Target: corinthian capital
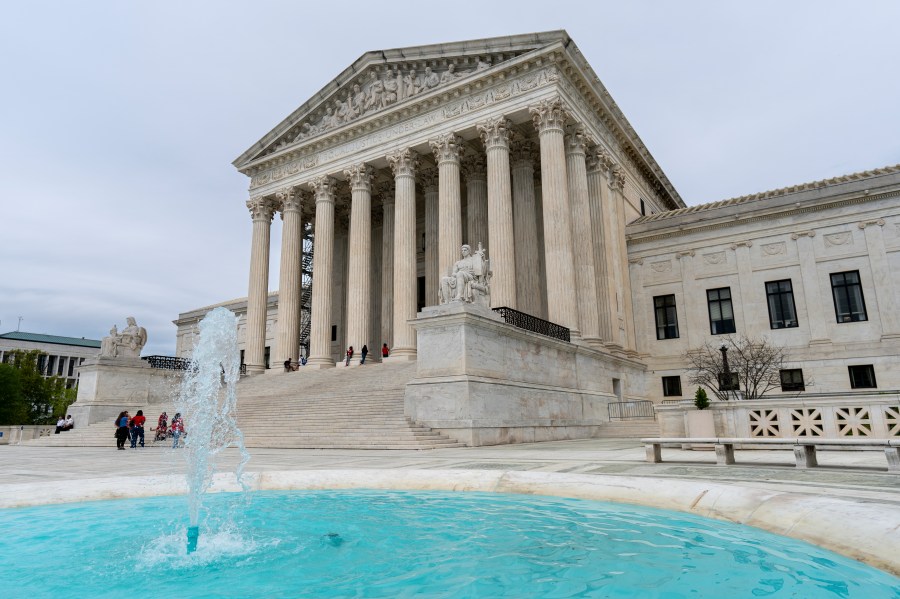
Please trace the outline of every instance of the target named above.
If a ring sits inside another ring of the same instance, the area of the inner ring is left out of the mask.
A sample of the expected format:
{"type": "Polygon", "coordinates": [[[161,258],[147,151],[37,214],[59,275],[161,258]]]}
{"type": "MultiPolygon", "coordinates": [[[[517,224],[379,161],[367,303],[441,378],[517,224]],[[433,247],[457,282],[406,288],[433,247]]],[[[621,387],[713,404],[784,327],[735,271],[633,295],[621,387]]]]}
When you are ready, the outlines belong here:
{"type": "Polygon", "coordinates": [[[530,139],[525,138],[521,133],[513,132],[510,138],[510,144],[512,164],[514,167],[519,166],[529,166],[533,167],[539,158],[539,152],[534,142],[530,139]]]}
{"type": "Polygon", "coordinates": [[[565,137],[566,152],[570,154],[585,154],[587,146],[592,144],[593,140],[585,131],[581,125],[573,125],[569,130],[565,137]]]}
{"type": "Polygon", "coordinates": [[[410,149],[404,149],[392,154],[387,155],[386,158],[393,172],[395,177],[404,176],[414,177],[416,169],[418,168],[418,154],[414,151],[410,149]]]}
{"type": "Polygon", "coordinates": [[[420,170],[419,175],[420,182],[423,190],[426,194],[430,191],[437,191],[439,184],[439,172],[437,168],[429,166],[420,170]]]}
{"type": "Polygon", "coordinates": [[[563,132],[567,115],[560,98],[553,98],[555,99],[543,100],[536,106],[529,108],[535,128],[541,133],[550,130],[559,130],[563,132]]]}
{"type": "Polygon", "coordinates": [[[276,191],[276,197],[278,206],[282,212],[295,211],[299,212],[301,207],[301,191],[295,187],[286,187],[276,191]]]}
{"type": "Polygon", "coordinates": [[[325,175],[314,178],[309,184],[315,194],[316,202],[326,201],[327,202],[334,202],[336,190],[337,182],[333,177],[325,175]]]}
{"type": "Polygon", "coordinates": [[[458,162],[460,158],[460,154],[463,140],[458,136],[452,132],[439,135],[437,139],[428,141],[433,153],[436,161],[440,164],[441,162],[450,161],[458,162]]]}
{"type": "Polygon", "coordinates": [[[395,200],[395,185],[393,180],[380,182],[376,186],[376,193],[381,198],[383,206],[393,205],[395,200]]]}
{"type": "Polygon", "coordinates": [[[613,161],[611,155],[604,149],[599,147],[587,153],[587,166],[589,171],[599,170],[602,174],[606,175],[607,171],[612,167],[613,161]]]}
{"type": "Polygon", "coordinates": [[[374,169],[370,166],[364,163],[360,163],[352,166],[344,171],[345,176],[348,178],[350,185],[352,191],[371,191],[371,186],[374,175],[374,169]]]}
{"type": "Polygon", "coordinates": [[[486,149],[497,147],[509,148],[510,134],[512,123],[506,117],[497,117],[495,118],[490,118],[476,125],[486,149]]]}
{"type": "Polygon", "coordinates": [[[462,160],[462,171],[466,180],[486,180],[486,162],[484,153],[480,149],[474,150],[469,149],[465,153],[462,160]]]}
{"type": "Polygon", "coordinates": [[[276,208],[275,203],[270,199],[262,196],[258,196],[252,198],[245,203],[250,212],[253,221],[262,220],[271,222],[276,208]]]}
{"type": "Polygon", "coordinates": [[[610,176],[609,185],[610,189],[621,192],[623,191],[626,177],[624,170],[619,164],[613,164],[610,170],[610,176]]]}

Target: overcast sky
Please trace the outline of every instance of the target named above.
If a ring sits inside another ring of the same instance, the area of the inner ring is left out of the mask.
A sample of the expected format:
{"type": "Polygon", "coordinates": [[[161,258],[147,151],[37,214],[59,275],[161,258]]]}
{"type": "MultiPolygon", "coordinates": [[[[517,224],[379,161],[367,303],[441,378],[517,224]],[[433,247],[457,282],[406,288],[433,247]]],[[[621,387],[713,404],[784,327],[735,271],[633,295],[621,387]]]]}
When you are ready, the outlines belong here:
{"type": "MultiPolygon", "coordinates": [[[[171,322],[180,312],[247,295],[251,222],[246,206],[248,180],[230,165],[235,158],[366,51],[566,28],[688,205],[900,163],[900,35],[900,2],[754,1],[509,2],[355,2],[180,0],[45,2],[5,2],[0,29],[0,332],[22,331],[98,339],[133,315],[150,333],[144,354],[174,355],[175,327],[171,322]]],[[[270,289],[277,289],[280,225],[273,225],[270,289]]]]}

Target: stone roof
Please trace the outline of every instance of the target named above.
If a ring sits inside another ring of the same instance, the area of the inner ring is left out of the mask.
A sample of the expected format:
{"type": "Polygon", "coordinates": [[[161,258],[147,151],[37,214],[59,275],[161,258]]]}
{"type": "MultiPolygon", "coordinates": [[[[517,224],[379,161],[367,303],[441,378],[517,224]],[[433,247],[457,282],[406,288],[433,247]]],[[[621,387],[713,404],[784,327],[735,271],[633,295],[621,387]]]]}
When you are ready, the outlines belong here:
{"type": "Polygon", "coordinates": [[[3,334],[0,334],[0,339],[54,344],[95,348],[99,349],[102,344],[99,340],[80,338],[76,338],[52,335],[34,333],[20,332],[16,331],[3,334]]]}
{"type": "Polygon", "coordinates": [[[629,223],[629,226],[653,222],[684,215],[781,197],[796,193],[804,192],[879,176],[900,173],[900,164],[863,171],[830,178],[732,198],[649,215],[643,216],[629,223]]]}

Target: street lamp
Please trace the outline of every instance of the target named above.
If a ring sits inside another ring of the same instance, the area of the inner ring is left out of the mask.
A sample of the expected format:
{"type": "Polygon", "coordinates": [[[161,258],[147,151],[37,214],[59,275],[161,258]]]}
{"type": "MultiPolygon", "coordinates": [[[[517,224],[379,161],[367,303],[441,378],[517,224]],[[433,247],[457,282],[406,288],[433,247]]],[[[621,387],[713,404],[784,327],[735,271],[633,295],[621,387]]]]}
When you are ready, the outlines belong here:
{"type": "Polygon", "coordinates": [[[728,398],[728,394],[732,386],[731,376],[727,356],[728,348],[726,342],[723,341],[719,348],[722,354],[724,373],[724,379],[721,385],[725,393],[725,397],[728,398]]]}

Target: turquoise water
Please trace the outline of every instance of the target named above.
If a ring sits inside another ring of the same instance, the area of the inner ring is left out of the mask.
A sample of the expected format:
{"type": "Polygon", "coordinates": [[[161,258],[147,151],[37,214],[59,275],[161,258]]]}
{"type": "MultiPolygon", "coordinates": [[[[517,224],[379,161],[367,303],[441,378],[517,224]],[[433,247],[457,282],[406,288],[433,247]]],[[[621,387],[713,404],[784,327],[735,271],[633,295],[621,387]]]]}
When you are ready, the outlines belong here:
{"type": "Polygon", "coordinates": [[[594,597],[727,598],[756,597],[900,599],[900,579],[813,546],[753,529],[672,512],[601,502],[502,494],[374,491],[256,492],[248,504],[239,494],[209,495],[198,552],[185,554],[186,498],[179,497],[121,500],[0,510],[0,597],[195,597],[594,597]]]}

